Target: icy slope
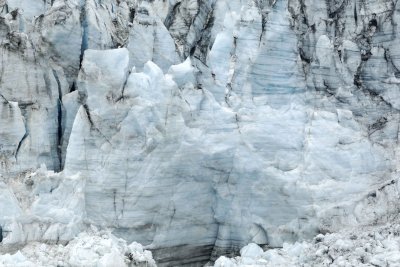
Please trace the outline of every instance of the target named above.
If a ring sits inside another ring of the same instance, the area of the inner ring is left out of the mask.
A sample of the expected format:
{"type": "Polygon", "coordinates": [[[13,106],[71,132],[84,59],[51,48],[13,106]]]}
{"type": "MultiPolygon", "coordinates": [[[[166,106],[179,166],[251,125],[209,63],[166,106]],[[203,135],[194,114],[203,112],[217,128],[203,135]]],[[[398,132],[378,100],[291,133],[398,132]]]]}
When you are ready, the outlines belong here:
{"type": "Polygon", "coordinates": [[[250,242],[279,248],[283,243],[310,238],[321,232],[335,231],[345,225],[356,226],[385,222],[391,214],[398,212],[398,150],[400,90],[400,56],[399,44],[400,5],[397,1],[221,0],[163,0],[145,1],[123,0],[6,0],[0,0],[0,155],[1,194],[0,225],[8,230],[3,243],[11,249],[32,241],[67,242],[92,225],[111,230],[113,234],[130,242],[137,241],[152,251],[159,265],[199,264],[214,260],[222,254],[233,254],[250,242]]]}

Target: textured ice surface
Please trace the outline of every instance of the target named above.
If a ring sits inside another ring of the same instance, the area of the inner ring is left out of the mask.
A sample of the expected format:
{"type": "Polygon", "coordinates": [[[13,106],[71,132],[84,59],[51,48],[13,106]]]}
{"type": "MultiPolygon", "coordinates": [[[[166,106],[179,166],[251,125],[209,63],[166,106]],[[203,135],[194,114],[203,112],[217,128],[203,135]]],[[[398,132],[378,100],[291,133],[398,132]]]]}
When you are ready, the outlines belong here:
{"type": "Polygon", "coordinates": [[[30,243],[19,250],[15,253],[0,255],[0,266],[9,267],[14,267],[18,266],[25,267],[44,266],[42,267],[57,266],[88,266],[105,267],[116,266],[121,267],[125,266],[156,267],[155,262],[150,251],[144,250],[140,244],[134,242],[129,245],[123,240],[116,237],[106,231],[100,231],[93,227],[87,232],[83,232],[73,239],[67,245],[57,244],[49,244],[37,242],[30,243]]]}
{"type": "Polygon", "coordinates": [[[400,257],[399,253],[400,239],[399,234],[400,226],[397,218],[384,225],[378,225],[355,228],[348,228],[335,233],[319,234],[312,241],[304,242],[297,242],[293,244],[284,243],[282,248],[278,249],[266,249],[265,251],[254,243],[249,244],[240,250],[240,257],[230,258],[223,256],[216,260],[214,267],[229,267],[252,266],[278,267],[295,266],[309,267],[318,266],[330,266],[335,267],[342,266],[346,267],[355,266],[389,266],[394,267],[400,265],[400,257]]]}
{"type": "Polygon", "coordinates": [[[249,243],[279,247],[284,243],[311,238],[321,232],[336,231],[344,227],[384,223],[390,215],[399,211],[398,177],[399,93],[399,47],[400,3],[388,0],[380,1],[240,0],[171,0],[167,1],[101,0],[6,0],[0,0],[0,225],[7,231],[2,245],[9,250],[33,241],[67,242],[92,225],[108,229],[128,242],[137,241],[152,251],[159,265],[180,265],[209,262],[222,254],[234,254],[249,243]]]}

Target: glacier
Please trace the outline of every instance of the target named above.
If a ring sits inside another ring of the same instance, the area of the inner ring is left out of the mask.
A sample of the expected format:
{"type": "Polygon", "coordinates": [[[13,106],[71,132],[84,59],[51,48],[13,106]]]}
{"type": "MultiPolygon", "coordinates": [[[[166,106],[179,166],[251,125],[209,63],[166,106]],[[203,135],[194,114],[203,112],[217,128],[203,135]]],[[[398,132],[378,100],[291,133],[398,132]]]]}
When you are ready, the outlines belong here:
{"type": "Polygon", "coordinates": [[[214,267],[262,266],[270,267],[302,266],[306,267],[319,266],[331,266],[335,267],[342,266],[398,266],[399,260],[399,223],[398,215],[391,218],[390,223],[379,225],[373,225],[353,228],[349,228],[333,233],[319,234],[310,241],[297,242],[293,244],[284,243],[282,248],[268,249],[265,251],[255,243],[251,243],[244,247],[240,251],[240,257],[230,258],[222,256],[216,260],[214,267]]]}
{"type": "MultiPolygon", "coordinates": [[[[367,227],[390,223],[400,209],[399,198],[400,56],[399,40],[400,4],[397,0],[335,0],[321,1],[299,0],[30,0],[0,0],[0,225],[4,231],[4,238],[0,245],[0,254],[12,265],[12,254],[21,251],[14,260],[35,262],[33,251],[45,244],[60,255],[70,255],[75,248],[69,242],[98,242],[105,234],[110,241],[102,253],[82,264],[107,267],[109,257],[117,257],[127,265],[125,253],[133,242],[139,243],[148,263],[160,266],[200,266],[214,263],[221,255],[234,257],[249,243],[265,248],[281,248],[285,244],[310,241],[315,236],[338,232],[345,228],[367,227]]],[[[74,266],[78,262],[63,260],[62,264],[74,266]]],[[[35,264],[59,264],[43,261],[35,264]]]]}

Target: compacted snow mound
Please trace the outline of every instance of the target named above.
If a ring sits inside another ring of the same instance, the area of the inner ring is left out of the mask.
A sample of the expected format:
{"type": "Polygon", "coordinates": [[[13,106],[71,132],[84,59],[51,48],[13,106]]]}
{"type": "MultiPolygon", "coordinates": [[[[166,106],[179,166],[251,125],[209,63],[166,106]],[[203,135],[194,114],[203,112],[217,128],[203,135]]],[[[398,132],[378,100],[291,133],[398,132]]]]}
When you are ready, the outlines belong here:
{"type": "Polygon", "coordinates": [[[90,231],[81,233],[65,246],[60,244],[51,245],[37,242],[30,243],[19,251],[12,255],[8,254],[0,255],[0,266],[10,266],[8,267],[21,266],[25,267],[34,266],[88,266],[99,267],[116,266],[120,267],[127,266],[144,266],[151,267],[156,265],[151,252],[143,249],[142,245],[134,242],[129,245],[123,240],[115,237],[107,231],[99,231],[93,227],[90,231]]]}
{"type": "Polygon", "coordinates": [[[289,244],[285,243],[281,249],[271,249],[264,251],[257,245],[252,243],[242,248],[240,252],[241,256],[234,258],[220,257],[215,263],[214,267],[266,266],[275,267],[300,266],[302,267],[325,266],[342,267],[359,266],[400,266],[400,225],[398,221],[395,223],[389,223],[385,225],[346,229],[337,233],[319,234],[311,242],[297,242],[294,244],[289,244]]]}

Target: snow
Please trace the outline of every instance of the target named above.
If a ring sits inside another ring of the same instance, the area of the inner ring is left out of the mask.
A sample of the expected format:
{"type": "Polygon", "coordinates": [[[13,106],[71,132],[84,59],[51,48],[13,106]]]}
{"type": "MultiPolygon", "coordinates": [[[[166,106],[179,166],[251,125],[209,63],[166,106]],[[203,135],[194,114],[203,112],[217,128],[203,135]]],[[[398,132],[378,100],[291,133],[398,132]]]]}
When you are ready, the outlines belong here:
{"type": "Polygon", "coordinates": [[[99,230],[92,226],[89,230],[80,234],[65,245],[61,244],[49,244],[37,242],[31,242],[26,245],[13,254],[7,253],[0,256],[0,266],[9,267],[22,266],[20,267],[41,266],[45,267],[54,266],[64,266],[77,267],[81,266],[94,267],[105,267],[116,266],[120,267],[127,266],[142,266],[155,267],[156,265],[151,252],[145,249],[139,244],[135,242],[129,245],[123,240],[115,237],[108,230],[99,230]]]}
{"type": "MultiPolygon", "coordinates": [[[[153,250],[157,260],[167,265],[206,262],[212,257],[237,251],[248,243],[267,244],[271,247],[280,247],[285,243],[306,240],[321,232],[337,232],[344,227],[384,223],[393,214],[399,211],[399,186],[398,182],[400,101],[399,65],[400,1],[354,1],[156,0],[148,1],[126,0],[8,0],[9,10],[2,7],[0,17],[0,224],[6,231],[3,246],[15,252],[18,247],[35,242],[66,243],[87,231],[88,225],[93,224],[131,242],[136,241],[153,250]],[[371,30],[367,25],[375,12],[378,28],[371,30]],[[25,12],[8,13],[15,8],[22,8],[25,12]]],[[[241,264],[250,265],[270,261],[282,265],[304,259],[302,242],[264,253],[254,245],[242,250],[241,264]]],[[[112,245],[106,244],[100,248],[102,257],[83,245],[71,249],[74,264],[98,261],[99,266],[125,260],[112,245]]],[[[338,264],[347,260],[343,253],[358,245],[351,239],[339,238],[315,251],[322,259],[327,247],[338,257],[338,264]]],[[[35,260],[22,250],[23,257],[15,254],[16,261],[35,260]]],[[[381,265],[385,255],[370,259],[381,265]]]]}
{"type": "Polygon", "coordinates": [[[285,267],[290,266],[297,267],[329,266],[334,267],[385,266],[393,267],[400,266],[400,217],[397,215],[387,223],[354,228],[349,227],[335,233],[319,234],[310,241],[297,242],[293,244],[285,243],[282,248],[268,248],[264,251],[254,243],[251,243],[241,249],[240,256],[233,258],[221,257],[216,260],[214,267],[235,267],[254,266],[277,267],[285,267]]]}

